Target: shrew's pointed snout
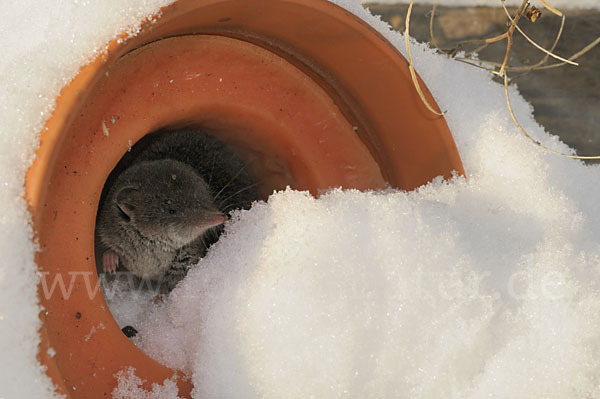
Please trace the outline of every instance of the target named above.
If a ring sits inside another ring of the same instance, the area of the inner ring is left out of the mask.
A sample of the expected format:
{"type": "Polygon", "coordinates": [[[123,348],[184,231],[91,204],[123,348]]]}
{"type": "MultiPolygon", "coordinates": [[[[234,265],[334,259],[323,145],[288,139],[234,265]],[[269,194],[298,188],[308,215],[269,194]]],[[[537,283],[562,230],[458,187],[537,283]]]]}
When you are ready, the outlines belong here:
{"type": "Polygon", "coordinates": [[[207,217],[203,222],[203,227],[208,228],[217,226],[223,223],[228,219],[227,215],[224,214],[220,212],[214,212],[216,213],[211,213],[207,215],[207,217]]]}

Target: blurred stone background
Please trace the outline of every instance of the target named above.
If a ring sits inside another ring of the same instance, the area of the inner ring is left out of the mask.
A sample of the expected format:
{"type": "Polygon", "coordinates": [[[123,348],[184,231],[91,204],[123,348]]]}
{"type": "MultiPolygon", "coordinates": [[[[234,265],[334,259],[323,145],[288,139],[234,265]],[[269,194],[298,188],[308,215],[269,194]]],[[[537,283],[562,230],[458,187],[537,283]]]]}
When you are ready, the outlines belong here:
{"type": "MultiPolygon", "coordinates": [[[[534,106],[536,119],[549,132],[560,137],[563,142],[576,149],[578,155],[600,155],[600,44],[576,60],[581,65],[577,67],[566,65],[558,68],[534,71],[515,80],[523,96],[534,106]]],[[[503,8],[473,7],[438,7],[435,14],[434,34],[441,49],[452,49],[459,41],[491,37],[505,32],[507,28],[507,19],[503,8]]],[[[563,33],[554,53],[567,58],[580,50],[600,36],[600,12],[587,10],[573,10],[565,13],[566,19],[563,33]]],[[[561,19],[544,9],[543,16],[534,23],[524,20],[519,25],[532,39],[545,48],[550,48],[560,27],[561,19]]],[[[515,39],[509,62],[511,66],[534,64],[543,58],[544,54],[532,46],[519,34],[515,32],[515,39]]],[[[404,31],[404,23],[408,5],[381,5],[372,3],[364,5],[397,30],[404,31]]],[[[420,41],[430,42],[429,25],[432,6],[413,6],[410,34],[420,41]]],[[[506,49],[506,40],[492,45],[479,53],[479,59],[502,62],[506,49]]],[[[556,63],[551,57],[547,63],[556,63]]],[[[509,9],[514,16],[516,9],[509,9]]]]}

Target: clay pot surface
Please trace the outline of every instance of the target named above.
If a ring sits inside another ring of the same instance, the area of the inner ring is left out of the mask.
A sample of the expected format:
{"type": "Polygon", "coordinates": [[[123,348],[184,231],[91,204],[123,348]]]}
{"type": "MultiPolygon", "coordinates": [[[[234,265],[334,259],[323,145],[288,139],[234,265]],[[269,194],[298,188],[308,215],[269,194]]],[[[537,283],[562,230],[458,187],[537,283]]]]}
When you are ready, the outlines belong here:
{"type": "Polygon", "coordinates": [[[329,2],[318,0],[181,0],[164,9],[157,23],[147,23],[136,37],[112,41],[106,53],[82,69],[78,76],[61,92],[56,109],[41,136],[41,145],[27,178],[27,196],[40,246],[37,261],[46,284],[40,285],[43,327],[40,357],[60,392],[73,398],[108,397],[117,383],[115,373],[131,365],[147,386],[176,376],[181,395],[189,397],[192,387],[184,375],[160,365],[138,350],[121,332],[112,317],[99,290],[94,258],[94,230],[96,211],[104,182],[123,154],[145,134],[166,127],[196,126],[211,132],[230,144],[248,164],[260,184],[263,196],[288,185],[315,193],[331,187],[378,189],[389,185],[410,190],[440,175],[447,177],[454,171],[463,172],[459,155],[443,118],[436,117],[425,108],[414,91],[405,59],[384,39],[361,20],[329,2]],[[47,289],[59,278],[70,291],[63,292],[57,287],[50,296],[47,289]],[[57,354],[51,358],[46,351],[51,346],[57,354]]]}

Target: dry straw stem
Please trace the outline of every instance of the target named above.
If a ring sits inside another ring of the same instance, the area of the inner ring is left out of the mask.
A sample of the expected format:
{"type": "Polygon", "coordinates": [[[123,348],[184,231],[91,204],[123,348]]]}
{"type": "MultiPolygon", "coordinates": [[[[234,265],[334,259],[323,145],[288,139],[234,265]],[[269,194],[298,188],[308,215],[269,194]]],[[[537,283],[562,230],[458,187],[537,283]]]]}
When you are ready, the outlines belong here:
{"type": "MultiPolygon", "coordinates": [[[[583,49],[576,53],[572,56],[567,59],[571,60],[571,61],[576,59],[583,55],[589,51],[597,45],[600,44],[600,37],[598,37],[592,42],[583,48],[583,49]]],[[[537,68],[536,67],[537,70],[546,69],[550,69],[558,67],[560,67],[566,64],[567,63],[563,62],[549,65],[544,65],[537,68]]]]}
{"type": "Polygon", "coordinates": [[[425,106],[433,113],[442,117],[443,113],[435,110],[427,100],[423,92],[417,79],[416,72],[415,72],[411,55],[409,41],[409,34],[410,18],[414,1],[415,0],[411,0],[407,14],[405,23],[406,27],[405,34],[405,40],[407,53],[409,64],[409,68],[413,82],[414,86],[420,97],[425,106]]]}
{"type": "MultiPolygon", "coordinates": [[[[547,54],[541,61],[533,65],[531,65],[516,67],[506,66],[506,72],[516,72],[521,71],[530,72],[536,70],[542,70],[551,69],[567,65],[566,61],[553,64],[544,65],[548,58],[547,54]]],[[[476,67],[495,73],[496,69],[500,67],[502,63],[498,63],[491,61],[484,60],[476,61],[467,58],[455,57],[456,60],[470,65],[476,67]],[[491,67],[487,67],[475,62],[479,62],[486,65],[491,67]]],[[[567,59],[572,61],[580,57],[589,51],[597,45],[600,44],[600,37],[599,37],[579,51],[567,59]]],[[[516,76],[511,77],[511,81],[524,75],[524,73],[516,76]]],[[[555,44],[560,39],[560,35],[556,35],[555,44]]],[[[562,26],[559,32],[562,33],[562,26]]],[[[557,45],[553,45],[553,48],[557,45]]]]}
{"type": "MultiPolygon", "coordinates": [[[[445,51],[439,48],[433,29],[434,21],[438,4],[438,0],[434,3],[430,18],[430,43],[440,52],[453,57],[459,61],[487,70],[498,75],[497,69],[504,64],[491,61],[483,60],[473,60],[467,57],[484,49],[490,44],[501,40],[507,37],[507,32],[501,35],[486,39],[471,40],[460,42],[450,51],[445,51]],[[464,57],[456,57],[456,54],[460,51],[462,47],[476,44],[482,44],[481,46],[465,53],[464,57]],[[489,67],[483,66],[488,65],[489,67]]],[[[545,0],[540,1],[553,13],[561,18],[561,25],[552,46],[550,50],[545,50],[523,33],[524,36],[534,45],[542,50],[545,54],[544,58],[536,64],[517,67],[505,65],[505,71],[514,71],[529,72],[533,70],[544,69],[550,69],[566,65],[564,64],[579,65],[573,61],[586,53],[600,43],[600,36],[595,40],[570,57],[565,59],[554,54],[553,53],[562,35],[566,18],[563,13],[555,9],[545,0]],[[545,65],[550,55],[560,60],[565,60],[555,64],[545,65]]],[[[519,26],[516,27],[522,32],[519,26]]],[[[504,4],[504,0],[500,0],[504,4]]],[[[508,11],[505,9],[509,17],[508,11]]]]}
{"type": "MultiPolygon", "coordinates": [[[[547,0],[541,0],[545,8],[557,16],[561,17],[561,26],[549,51],[545,49],[527,36],[518,25],[519,19],[529,10],[529,1],[523,0],[514,17],[512,17],[505,6],[505,0],[500,0],[503,8],[509,19],[510,24],[506,32],[500,35],[485,39],[464,41],[457,44],[454,49],[449,52],[441,50],[438,46],[433,30],[433,23],[438,3],[436,0],[433,6],[429,22],[430,42],[438,51],[455,58],[459,61],[464,62],[476,67],[485,69],[495,74],[503,79],[505,96],[508,111],[515,125],[523,135],[535,144],[552,153],[571,158],[582,159],[600,159],[600,156],[579,156],[564,153],[550,149],[531,137],[518,121],[513,111],[508,91],[509,78],[507,72],[519,71],[524,72],[512,79],[521,77],[534,70],[554,68],[568,64],[578,66],[574,61],[600,43],[600,36],[595,40],[569,58],[563,58],[553,53],[562,35],[565,21],[564,14],[550,5],[547,0]],[[515,30],[522,34],[532,45],[545,54],[537,64],[518,67],[512,67],[507,64],[512,46],[513,35],[515,30]],[[465,57],[482,50],[490,44],[507,39],[507,46],[503,62],[499,63],[482,60],[477,61],[462,57],[455,57],[461,48],[468,45],[481,44],[478,48],[465,54],[465,57]],[[545,65],[550,56],[562,62],[549,65],[545,65]]],[[[406,21],[406,31],[408,34],[409,24],[409,19],[413,2],[411,2],[406,21]]]]}
{"type": "MultiPolygon", "coordinates": [[[[526,35],[516,23],[514,23],[515,28],[535,47],[547,55],[566,63],[576,66],[580,65],[579,64],[554,54],[550,51],[545,49],[530,38],[526,35]]],[[[512,25],[513,21],[503,1],[502,4],[504,10],[512,25]]],[[[562,31],[562,25],[561,28],[562,31]]]]}
{"type": "Polygon", "coordinates": [[[558,10],[554,8],[545,0],[541,0],[541,1],[545,8],[546,8],[550,11],[556,15],[560,17],[564,17],[564,14],[558,10]]]}
{"type": "MultiPolygon", "coordinates": [[[[579,159],[600,159],[600,156],[579,156],[565,153],[553,150],[534,139],[528,134],[519,122],[514,114],[510,100],[510,97],[508,91],[508,76],[504,67],[505,66],[509,55],[512,38],[512,33],[517,26],[518,21],[521,14],[524,10],[524,7],[528,5],[528,1],[524,0],[514,19],[511,18],[504,4],[504,0],[502,0],[502,5],[511,22],[511,26],[509,29],[509,39],[505,59],[499,73],[503,78],[505,97],[507,108],[515,125],[525,137],[543,149],[552,153],[570,158],[579,159]]],[[[519,29],[517,30],[540,50],[542,48],[536,44],[531,40],[519,29]]],[[[551,53],[544,51],[546,54],[560,59],[559,57],[551,53]]],[[[545,7],[548,3],[544,1],[545,7]]]]}
{"type": "Polygon", "coordinates": [[[570,158],[577,159],[600,159],[600,156],[580,156],[569,154],[554,150],[542,144],[530,136],[517,120],[512,108],[508,91],[508,78],[506,74],[504,76],[504,88],[505,96],[507,107],[514,124],[525,137],[538,146],[545,150],[555,154],[570,158]]]}
{"type": "MultiPolygon", "coordinates": [[[[513,35],[514,31],[517,26],[519,20],[526,8],[528,4],[528,0],[523,0],[523,1],[516,14],[514,19],[511,19],[511,23],[506,33],[497,37],[498,38],[507,38],[507,46],[504,59],[501,66],[499,71],[496,73],[500,76],[505,76],[506,72],[505,70],[509,57],[512,46],[513,39],[513,35]]],[[[504,8],[504,0],[501,0],[503,6],[504,8]]]]}
{"type": "MultiPolygon", "coordinates": [[[[518,75],[511,78],[512,81],[526,75],[532,71],[537,69],[542,66],[546,63],[549,57],[547,52],[542,59],[537,63],[530,66],[514,68],[510,68],[511,71],[524,70],[524,72],[518,75]]],[[[549,51],[553,52],[557,45],[563,32],[565,20],[566,19],[564,15],[561,15],[561,24],[559,30],[551,47],[549,51]]],[[[564,61],[561,65],[565,65],[564,61]]]]}

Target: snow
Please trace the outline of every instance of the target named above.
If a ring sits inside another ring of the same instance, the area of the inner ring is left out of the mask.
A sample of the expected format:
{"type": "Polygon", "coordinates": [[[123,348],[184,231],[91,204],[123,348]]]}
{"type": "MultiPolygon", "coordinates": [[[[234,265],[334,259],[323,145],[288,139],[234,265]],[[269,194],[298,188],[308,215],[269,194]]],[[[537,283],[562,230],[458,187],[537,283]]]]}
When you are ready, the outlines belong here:
{"type": "MultiPolygon", "coordinates": [[[[305,193],[285,191],[231,219],[223,238],[162,306],[147,309],[134,322],[140,333],[134,341],[150,355],[168,365],[192,372],[196,390],[193,397],[364,397],[457,398],[510,397],[531,398],[600,397],[600,247],[597,209],[599,168],[551,154],[532,145],[515,129],[505,107],[503,89],[486,73],[436,55],[424,45],[412,43],[415,66],[446,113],[468,176],[454,178],[450,183],[439,180],[410,194],[396,191],[364,193],[334,190],[316,200],[305,193]]],[[[531,107],[511,88],[515,111],[525,128],[546,146],[565,152],[573,152],[534,121],[531,107]]],[[[402,37],[349,1],[336,1],[374,25],[404,53],[402,37]]]]}
{"type": "MultiPolygon", "coordinates": [[[[412,43],[415,66],[444,110],[468,175],[446,182],[438,180],[412,193],[397,192],[367,193],[333,191],[316,200],[303,193],[284,191],[230,220],[226,235],[162,306],[148,307],[143,295],[126,302],[117,316],[119,323],[133,322],[140,332],[135,342],[163,363],[193,372],[197,397],[282,397],[317,396],[455,398],[509,397],[530,398],[600,397],[600,212],[599,167],[552,155],[532,145],[516,131],[505,108],[502,90],[486,73],[436,55],[424,45],[412,43]]],[[[135,25],[171,0],[108,0],[101,2],[55,0],[42,2],[0,2],[0,50],[0,172],[0,200],[5,208],[0,218],[0,351],[0,398],[53,398],[51,383],[36,360],[39,327],[34,244],[23,194],[25,173],[32,160],[38,136],[61,88],[120,31],[135,32],[135,25]]],[[[176,386],[170,381],[145,393],[132,370],[123,371],[114,397],[176,398],[176,386]]],[[[534,138],[557,150],[573,152],[548,133],[533,120],[531,107],[511,88],[516,115],[534,138]]],[[[383,32],[404,53],[403,38],[352,1],[336,0],[383,32]]],[[[599,8],[598,1],[555,1],[551,4],[599,8]]]]}
{"type": "Polygon", "coordinates": [[[0,398],[51,398],[52,390],[50,383],[36,359],[39,329],[36,267],[34,263],[34,244],[24,197],[25,174],[33,158],[38,136],[54,106],[54,100],[63,86],[75,76],[81,66],[100,52],[109,41],[124,31],[134,32],[140,21],[156,12],[158,8],[171,2],[166,0],[148,0],[136,1],[106,0],[99,2],[83,0],[55,0],[51,1],[0,1],[0,52],[0,149],[0,202],[4,205],[0,221],[0,350],[3,362],[0,366],[0,398]]]}
{"type": "MultiPolygon", "coordinates": [[[[540,184],[522,193],[536,197],[541,204],[563,208],[561,222],[495,197],[481,186],[498,179],[493,170],[485,170],[468,180],[460,178],[448,184],[439,181],[414,193],[366,193],[333,191],[317,201],[304,193],[290,191],[279,193],[236,218],[228,227],[228,234],[170,298],[148,318],[137,340],[143,349],[166,364],[193,372],[197,397],[337,397],[346,392],[352,397],[468,398],[501,397],[537,398],[598,397],[599,341],[598,248],[591,250],[569,237],[585,233],[586,223],[575,208],[540,184]]],[[[497,133],[495,140],[511,140],[497,133]]]]}
{"type": "Polygon", "coordinates": [[[169,379],[160,384],[152,383],[152,391],[145,391],[142,387],[143,380],[135,375],[135,371],[132,367],[126,370],[122,370],[117,373],[117,377],[119,381],[119,385],[112,393],[112,399],[179,399],[178,394],[178,389],[175,382],[169,379]]]}
{"type": "MultiPolygon", "coordinates": [[[[560,10],[583,9],[600,9],[600,2],[597,0],[547,0],[547,3],[553,7],[560,10]]],[[[481,6],[494,7],[501,7],[501,0],[439,0],[437,4],[441,6],[452,7],[481,6]]],[[[409,4],[411,0],[359,0],[364,4],[409,4]]],[[[523,2],[520,0],[505,0],[506,6],[518,7],[523,2]]],[[[414,4],[427,5],[431,5],[435,4],[436,0],[416,0],[414,4]]],[[[531,4],[543,10],[543,3],[539,0],[530,0],[531,4]]]]}

